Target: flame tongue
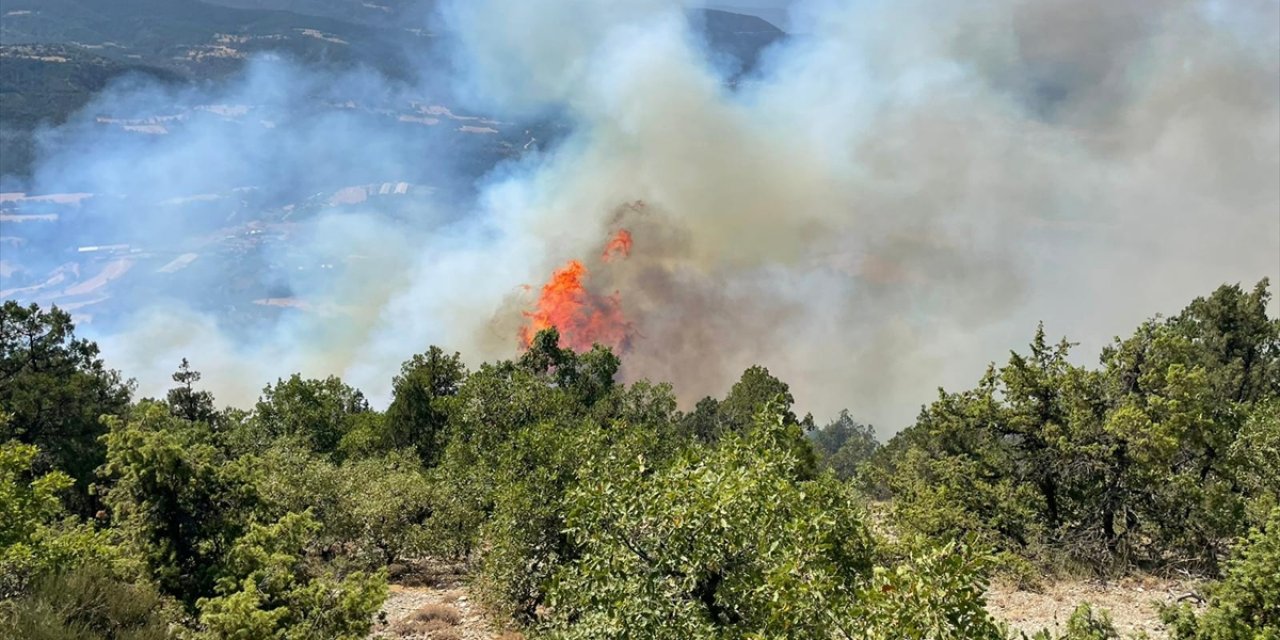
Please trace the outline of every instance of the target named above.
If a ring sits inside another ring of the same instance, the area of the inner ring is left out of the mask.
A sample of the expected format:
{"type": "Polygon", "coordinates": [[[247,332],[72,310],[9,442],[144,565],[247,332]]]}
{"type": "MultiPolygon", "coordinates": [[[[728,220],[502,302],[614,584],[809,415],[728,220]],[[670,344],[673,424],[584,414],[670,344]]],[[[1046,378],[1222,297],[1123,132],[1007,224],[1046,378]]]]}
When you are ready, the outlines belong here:
{"type": "MultiPolygon", "coordinates": [[[[585,281],[589,274],[586,266],[578,260],[570,260],[565,266],[555,271],[550,279],[542,288],[535,309],[523,313],[530,321],[521,328],[519,336],[522,347],[527,348],[538,331],[554,326],[561,333],[561,344],[577,351],[589,350],[595,342],[624,351],[629,345],[632,329],[622,312],[618,293],[607,296],[595,294],[586,288],[585,281]]],[[[628,257],[631,247],[631,234],[625,230],[619,230],[606,245],[601,258],[606,262],[628,257]]]]}
{"type": "Polygon", "coordinates": [[[601,256],[605,262],[610,262],[619,257],[624,258],[628,257],[630,253],[632,245],[632,238],[630,232],[625,229],[620,229],[607,243],[601,256]]]}

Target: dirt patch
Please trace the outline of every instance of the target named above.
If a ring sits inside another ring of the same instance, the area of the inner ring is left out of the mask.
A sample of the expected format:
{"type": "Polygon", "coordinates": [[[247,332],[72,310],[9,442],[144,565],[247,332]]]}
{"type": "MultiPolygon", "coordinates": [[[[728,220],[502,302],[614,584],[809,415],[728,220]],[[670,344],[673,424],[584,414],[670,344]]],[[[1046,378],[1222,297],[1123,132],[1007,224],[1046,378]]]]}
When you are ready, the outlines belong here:
{"type": "Polygon", "coordinates": [[[1167,631],[1159,619],[1158,605],[1172,602],[1196,589],[1195,582],[1169,580],[1150,577],[1134,577],[1108,583],[1089,581],[1065,581],[1049,584],[1037,592],[1024,591],[1009,585],[993,585],[987,595],[989,611],[998,619],[1008,623],[1011,629],[1025,632],[1029,635],[1043,628],[1061,632],[1074,609],[1081,603],[1087,602],[1095,607],[1108,610],[1116,628],[1126,639],[1143,631],[1153,639],[1167,638],[1167,631]]]}
{"type": "Polygon", "coordinates": [[[389,597],[377,615],[373,632],[368,638],[458,640],[518,640],[521,636],[500,629],[490,621],[483,608],[472,600],[463,568],[456,564],[423,562],[389,567],[392,578],[389,597]]]}

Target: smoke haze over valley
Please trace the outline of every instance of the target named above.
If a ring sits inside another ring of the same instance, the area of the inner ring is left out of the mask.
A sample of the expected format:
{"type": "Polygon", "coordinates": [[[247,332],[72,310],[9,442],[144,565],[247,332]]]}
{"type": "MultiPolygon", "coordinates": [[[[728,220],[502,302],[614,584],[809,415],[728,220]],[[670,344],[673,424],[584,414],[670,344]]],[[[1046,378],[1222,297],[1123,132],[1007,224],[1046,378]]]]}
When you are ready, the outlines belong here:
{"type": "Polygon", "coordinates": [[[368,15],[342,3],[196,2],[122,2],[113,28],[70,25],[68,17],[93,4],[112,25],[111,2],[6,2],[0,80],[65,107],[65,115],[18,118],[36,103],[6,88],[4,154],[30,153],[0,180],[0,297],[67,308],[144,395],[162,393],[183,356],[204,372],[218,400],[245,405],[278,376],[336,374],[377,400],[389,396],[392,364],[435,344],[480,361],[514,356],[555,284],[555,275],[576,259],[570,314],[611,312],[609,330],[559,328],[569,339],[598,339],[623,352],[623,377],[674,382],[686,404],[724,392],[747,366],[759,363],[793,386],[798,408],[825,420],[844,408],[887,433],[897,431],[942,387],[965,387],[992,355],[1025,344],[1042,318],[1050,336],[1067,336],[1089,354],[1157,309],[1169,311],[1219,284],[1280,277],[1280,6],[1272,0],[886,2],[816,0],[755,6],[761,16],[786,11],[786,33],[758,17],[657,0],[388,2],[368,15]],[[196,26],[172,43],[133,38],[127,12],[196,26]],[[78,65],[64,85],[30,88],[31,75],[61,65],[78,65]]]}

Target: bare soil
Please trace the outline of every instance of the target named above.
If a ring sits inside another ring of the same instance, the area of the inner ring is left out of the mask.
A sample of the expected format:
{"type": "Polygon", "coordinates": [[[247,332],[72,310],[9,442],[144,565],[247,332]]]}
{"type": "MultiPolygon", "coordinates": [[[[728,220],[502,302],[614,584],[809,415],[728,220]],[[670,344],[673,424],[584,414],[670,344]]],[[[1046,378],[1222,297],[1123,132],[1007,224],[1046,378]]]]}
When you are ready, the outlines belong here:
{"type": "Polygon", "coordinates": [[[466,583],[467,577],[462,566],[444,563],[425,562],[407,566],[393,565],[389,597],[378,614],[370,639],[484,640],[492,639],[517,640],[522,637],[518,634],[504,631],[492,622],[479,604],[473,601],[466,583]]]}
{"type": "Polygon", "coordinates": [[[996,618],[1009,624],[1011,630],[1021,631],[1029,635],[1043,628],[1056,632],[1063,632],[1067,620],[1078,605],[1087,602],[1095,608],[1108,610],[1113,623],[1124,639],[1145,633],[1153,640],[1167,638],[1167,631],[1159,618],[1158,605],[1171,603],[1198,589],[1195,582],[1140,576],[1105,583],[1096,581],[1072,580],[1051,583],[1036,591],[1021,590],[1011,585],[993,585],[988,592],[988,609],[996,618]]]}

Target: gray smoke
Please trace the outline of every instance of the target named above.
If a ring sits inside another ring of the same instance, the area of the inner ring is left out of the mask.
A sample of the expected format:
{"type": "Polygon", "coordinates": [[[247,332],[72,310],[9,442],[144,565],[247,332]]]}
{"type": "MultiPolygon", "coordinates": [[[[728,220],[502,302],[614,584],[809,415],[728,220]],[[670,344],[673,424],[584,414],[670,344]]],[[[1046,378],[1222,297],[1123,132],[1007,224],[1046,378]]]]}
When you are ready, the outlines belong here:
{"type": "MultiPolygon", "coordinates": [[[[346,260],[341,275],[311,283],[304,276],[288,284],[316,306],[248,334],[229,331],[219,319],[168,299],[138,310],[126,327],[99,336],[110,361],[157,393],[180,356],[190,357],[223,401],[247,402],[266,381],[298,370],[310,375],[333,373],[383,399],[397,363],[434,342],[474,361],[512,356],[528,293],[567,259],[597,257],[609,232],[631,228],[635,247],[628,261],[590,265],[592,289],[617,293],[638,334],[624,360],[626,377],[672,381],[685,401],[724,393],[745,367],[760,363],[791,384],[801,409],[826,417],[845,407],[889,433],[904,426],[938,386],[971,386],[985,363],[1027,342],[1040,319],[1050,333],[1080,341],[1079,358],[1086,363],[1103,343],[1156,312],[1170,313],[1219,284],[1280,276],[1280,4],[1273,1],[991,0],[964,3],[813,0],[794,4],[789,22],[795,34],[768,52],[760,69],[730,86],[688,24],[683,5],[669,0],[590,1],[457,0],[440,9],[439,24],[451,52],[450,100],[499,119],[559,117],[571,126],[562,141],[497,166],[462,207],[423,205],[410,211],[337,210],[322,215],[288,246],[311,261],[346,260]]],[[[90,111],[147,111],[171,103],[244,104],[280,120],[267,128],[190,124],[160,143],[122,144],[73,127],[54,132],[35,189],[191,196],[224,184],[339,185],[433,173],[441,182],[465,180],[446,154],[415,146],[376,119],[308,112],[296,96],[382,95],[401,100],[442,88],[396,86],[364,71],[341,76],[264,61],[218,95],[184,96],[150,86],[118,86],[90,111]]],[[[167,235],[184,222],[132,208],[111,223],[150,226],[167,235]]]]}

